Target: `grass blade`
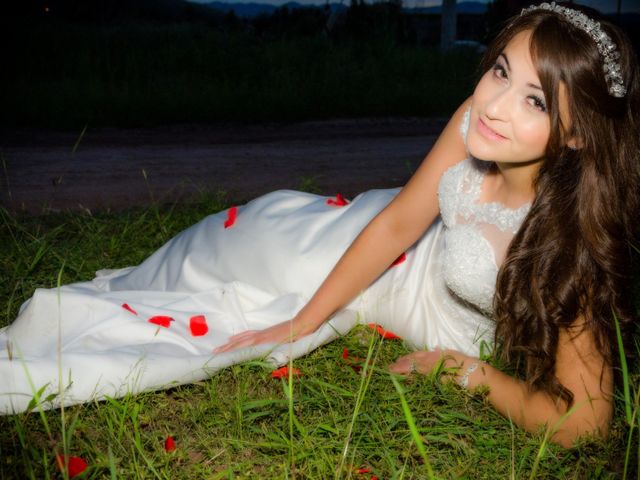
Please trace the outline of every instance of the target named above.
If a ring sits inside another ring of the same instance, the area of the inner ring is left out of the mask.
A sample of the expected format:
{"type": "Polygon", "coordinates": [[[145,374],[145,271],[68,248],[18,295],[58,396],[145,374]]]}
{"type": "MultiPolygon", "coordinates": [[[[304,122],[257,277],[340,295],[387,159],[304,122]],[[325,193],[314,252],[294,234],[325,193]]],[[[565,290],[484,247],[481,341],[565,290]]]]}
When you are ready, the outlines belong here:
{"type": "Polygon", "coordinates": [[[631,426],[633,425],[632,404],[630,390],[628,365],[626,359],[620,326],[615,311],[613,315],[620,359],[620,367],[622,371],[623,385],[623,390],[626,422],[631,426]]]}
{"type": "Polygon", "coordinates": [[[424,443],[418,430],[408,404],[404,395],[404,391],[396,378],[392,374],[391,379],[400,399],[404,415],[406,420],[414,442],[423,459],[427,473],[429,479],[434,479],[434,473],[425,448],[424,443]]]}

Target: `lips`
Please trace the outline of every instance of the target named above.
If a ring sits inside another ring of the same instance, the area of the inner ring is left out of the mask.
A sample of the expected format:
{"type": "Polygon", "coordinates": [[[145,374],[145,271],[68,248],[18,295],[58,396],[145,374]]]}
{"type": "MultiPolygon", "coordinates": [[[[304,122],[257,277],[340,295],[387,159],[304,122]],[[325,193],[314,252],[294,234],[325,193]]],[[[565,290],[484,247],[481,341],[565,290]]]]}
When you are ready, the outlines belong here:
{"type": "Polygon", "coordinates": [[[485,124],[481,118],[478,118],[477,127],[477,131],[484,137],[491,140],[505,140],[506,138],[485,124]]]}

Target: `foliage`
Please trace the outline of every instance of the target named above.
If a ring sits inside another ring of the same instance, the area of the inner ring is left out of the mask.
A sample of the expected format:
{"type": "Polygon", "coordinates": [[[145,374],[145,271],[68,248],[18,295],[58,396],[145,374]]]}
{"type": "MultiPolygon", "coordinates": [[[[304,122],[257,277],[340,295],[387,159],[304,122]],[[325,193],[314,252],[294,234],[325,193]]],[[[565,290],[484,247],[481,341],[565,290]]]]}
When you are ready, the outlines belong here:
{"type": "Polygon", "coordinates": [[[163,23],[158,21],[80,22],[55,17],[0,19],[0,41],[12,48],[6,49],[0,79],[0,127],[27,126],[65,128],[156,125],[160,124],[232,121],[285,121],[342,117],[383,116],[437,116],[451,113],[471,92],[479,55],[469,50],[447,53],[402,42],[402,25],[399,4],[378,4],[370,6],[357,2],[329,28],[329,11],[316,8],[290,10],[284,6],[271,15],[243,21],[231,14],[222,15],[212,24],[197,22],[163,23]]]}

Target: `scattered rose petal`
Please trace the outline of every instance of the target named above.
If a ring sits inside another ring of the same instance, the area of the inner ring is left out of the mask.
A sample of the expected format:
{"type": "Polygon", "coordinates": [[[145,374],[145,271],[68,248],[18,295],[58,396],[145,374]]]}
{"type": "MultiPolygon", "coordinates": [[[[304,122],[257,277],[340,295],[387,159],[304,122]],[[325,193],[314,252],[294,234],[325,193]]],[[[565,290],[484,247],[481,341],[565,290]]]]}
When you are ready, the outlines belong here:
{"type": "Polygon", "coordinates": [[[164,448],[167,453],[174,451],[177,448],[173,436],[167,436],[167,437],[164,442],[164,448]]]}
{"type": "Polygon", "coordinates": [[[205,335],[208,331],[208,326],[204,315],[198,315],[190,318],[190,331],[193,336],[201,336],[205,335]]]}
{"type": "Polygon", "coordinates": [[[402,263],[406,260],[406,253],[403,253],[395,259],[392,263],[389,268],[393,267],[402,263]]]}
{"type": "Polygon", "coordinates": [[[123,305],[122,303],[122,308],[123,308],[128,311],[134,314],[134,315],[138,315],[136,311],[126,303],[124,303],[123,305]]]}
{"type": "Polygon", "coordinates": [[[154,316],[150,318],[149,317],[148,322],[154,324],[167,328],[169,328],[171,322],[175,320],[171,317],[167,316],[154,316]]]}
{"type": "Polygon", "coordinates": [[[391,332],[384,329],[379,325],[373,323],[369,323],[371,324],[368,324],[369,328],[375,329],[377,333],[385,339],[400,339],[402,338],[398,336],[391,332]]]}
{"type": "Polygon", "coordinates": [[[234,206],[227,210],[227,218],[224,223],[224,227],[225,229],[229,228],[234,225],[237,217],[237,208],[238,207],[234,206]]]}
{"type": "Polygon", "coordinates": [[[344,206],[348,205],[349,202],[344,198],[342,194],[338,193],[337,193],[335,197],[335,198],[336,199],[332,198],[327,199],[326,203],[327,205],[336,206],[344,206]]]}
{"type": "MultiPolygon", "coordinates": [[[[271,373],[272,378],[288,378],[289,374],[289,370],[288,366],[285,366],[275,370],[271,373]]],[[[302,375],[300,370],[296,368],[292,368],[291,373],[292,376],[298,376],[302,375]]]]}
{"type": "Polygon", "coordinates": [[[64,472],[65,468],[67,469],[67,474],[70,479],[80,474],[87,469],[88,465],[81,457],[72,456],[56,455],[56,462],[59,469],[64,472]]]}
{"type": "Polygon", "coordinates": [[[356,474],[362,474],[369,473],[371,472],[370,468],[363,467],[363,468],[356,469],[356,474]]]}
{"type": "Polygon", "coordinates": [[[369,476],[369,480],[378,480],[378,477],[374,475],[370,477],[369,476]]]}
{"type": "Polygon", "coordinates": [[[348,349],[344,347],[342,358],[345,362],[341,365],[347,365],[351,367],[356,373],[360,372],[362,369],[362,363],[366,360],[359,357],[354,357],[350,356],[348,349]]]}

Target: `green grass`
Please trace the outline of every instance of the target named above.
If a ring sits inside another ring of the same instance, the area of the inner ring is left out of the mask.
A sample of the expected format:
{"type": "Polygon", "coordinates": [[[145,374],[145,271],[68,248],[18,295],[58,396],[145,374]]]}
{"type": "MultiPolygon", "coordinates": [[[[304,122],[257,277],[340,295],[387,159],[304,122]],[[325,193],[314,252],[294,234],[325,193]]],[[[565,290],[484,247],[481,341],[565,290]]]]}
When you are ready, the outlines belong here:
{"type": "Polygon", "coordinates": [[[247,33],[231,33],[196,25],[156,25],[92,26],[38,22],[26,25],[3,25],[3,42],[11,46],[3,60],[3,73],[0,77],[0,126],[13,127],[18,126],[68,128],[107,126],[128,126],[227,121],[285,121],[342,117],[379,116],[435,116],[449,114],[471,93],[479,55],[466,51],[443,54],[436,49],[402,45],[385,38],[357,41],[335,42],[325,37],[266,40],[247,33]]]}
{"type": "MultiPolygon", "coordinates": [[[[90,464],[83,478],[158,478],[185,479],[208,478],[369,478],[369,474],[358,474],[355,469],[368,468],[380,479],[421,478],[623,478],[638,478],[638,368],[629,366],[629,393],[621,392],[611,434],[608,441],[584,441],[569,451],[547,443],[543,432],[528,435],[491,409],[482,393],[470,394],[451,384],[442,384],[432,376],[418,376],[394,383],[384,367],[408,350],[400,341],[383,341],[366,327],[359,327],[346,336],[294,362],[304,376],[279,380],[270,378],[271,368],[258,361],[230,367],[197,384],[48,412],[0,417],[0,478],[60,478],[54,460],[56,453],[80,456],[90,464]],[[358,373],[341,358],[345,347],[352,356],[371,360],[358,373]],[[165,453],[163,443],[168,434],[174,436],[178,450],[165,453]]],[[[85,213],[20,216],[0,211],[0,300],[0,326],[12,321],[21,302],[28,298],[36,287],[55,287],[59,275],[62,283],[91,278],[95,269],[120,267],[138,263],[170,237],[207,214],[226,207],[225,196],[211,196],[191,205],[170,206],[92,215],[85,213]]]]}

